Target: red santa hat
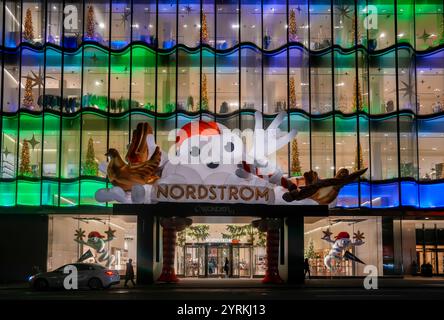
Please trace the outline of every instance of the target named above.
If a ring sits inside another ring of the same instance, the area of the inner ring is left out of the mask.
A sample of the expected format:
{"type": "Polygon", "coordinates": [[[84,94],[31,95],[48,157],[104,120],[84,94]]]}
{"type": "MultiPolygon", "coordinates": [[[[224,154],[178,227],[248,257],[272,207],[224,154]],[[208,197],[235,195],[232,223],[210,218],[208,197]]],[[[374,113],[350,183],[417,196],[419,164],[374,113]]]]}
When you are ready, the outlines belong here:
{"type": "Polygon", "coordinates": [[[196,122],[190,122],[183,126],[176,137],[176,144],[179,146],[187,139],[193,136],[202,135],[208,136],[213,135],[217,135],[221,134],[220,128],[216,122],[208,122],[200,120],[196,122]]]}
{"type": "Polygon", "coordinates": [[[88,234],[88,238],[94,238],[92,237],[100,238],[104,238],[104,236],[100,234],[100,233],[96,231],[93,231],[88,234]]]}
{"type": "Polygon", "coordinates": [[[347,238],[349,239],[350,237],[349,233],[345,232],[341,232],[334,238],[337,240],[338,240],[342,239],[347,238]]]}

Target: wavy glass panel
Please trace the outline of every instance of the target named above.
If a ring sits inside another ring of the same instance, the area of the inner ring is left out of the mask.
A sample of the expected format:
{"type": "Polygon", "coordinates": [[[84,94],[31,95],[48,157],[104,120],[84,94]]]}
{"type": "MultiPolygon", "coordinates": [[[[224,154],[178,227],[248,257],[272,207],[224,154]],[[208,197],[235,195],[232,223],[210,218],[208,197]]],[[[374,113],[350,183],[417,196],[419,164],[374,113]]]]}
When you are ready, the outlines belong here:
{"type": "Polygon", "coordinates": [[[42,158],[43,162],[41,168],[42,173],[42,177],[59,178],[59,162],[60,150],[59,146],[60,142],[60,117],[57,115],[49,114],[45,114],[43,120],[43,131],[42,135],[43,143],[43,154],[42,158]]]}

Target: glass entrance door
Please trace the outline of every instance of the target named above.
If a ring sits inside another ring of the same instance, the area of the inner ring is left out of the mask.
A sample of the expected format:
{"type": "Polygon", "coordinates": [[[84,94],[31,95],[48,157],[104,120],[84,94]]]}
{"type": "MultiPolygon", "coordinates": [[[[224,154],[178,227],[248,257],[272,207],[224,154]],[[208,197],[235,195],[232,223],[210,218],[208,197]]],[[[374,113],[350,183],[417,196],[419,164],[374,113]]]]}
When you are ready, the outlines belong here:
{"type": "Polygon", "coordinates": [[[208,277],[220,277],[225,275],[224,267],[226,258],[228,260],[230,265],[229,274],[231,274],[231,267],[230,246],[225,244],[220,245],[209,245],[208,248],[207,260],[208,270],[208,277]]]}
{"type": "Polygon", "coordinates": [[[205,249],[204,245],[186,245],[185,248],[185,277],[194,277],[205,276],[205,249]]]}
{"type": "MultiPolygon", "coordinates": [[[[228,259],[229,268],[228,273],[228,277],[242,277],[247,278],[263,275],[264,259],[263,255],[258,254],[257,250],[250,245],[225,243],[213,244],[185,245],[182,258],[184,269],[181,274],[187,277],[225,277],[226,273],[224,269],[226,259],[228,259]]],[[[179,272],[179,263],[178,270],[179,272]]]]}

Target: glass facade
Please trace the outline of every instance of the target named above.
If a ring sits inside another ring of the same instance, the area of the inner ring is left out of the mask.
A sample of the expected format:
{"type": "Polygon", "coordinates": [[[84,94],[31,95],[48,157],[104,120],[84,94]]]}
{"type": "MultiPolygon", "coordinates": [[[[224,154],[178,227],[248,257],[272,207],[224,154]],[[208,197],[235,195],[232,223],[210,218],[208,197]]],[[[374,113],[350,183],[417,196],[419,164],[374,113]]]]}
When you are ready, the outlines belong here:
{"type": "MultiPolygon", "coordinates": [[[[284,130],[296,128],[301,171],[316,170],[322,178],[332,177],[339,168],[370,168],[361,180],[343,187],[336,206],[381,208],[407,206],[422,208],[444,207],[444,200],[439,196],[444,189],[444,98],[441,93],[444,81],[443,1],[390,1],[386,0],[358,1],[249,0],[211,1],[149,1],[129,0],[55,1],[2,1],[0,8],[1,55],[0,98],[1,111],[0,206],[31,205],[59,206],[100,205],[94,198],[95,191],[108,185],[106,177],[96,170],[87,170],[88,150],[94,149],[94,163],[102,162],[107,149],[113,147],[124,153],[137,122],[147,121],[154,127],[157,143],[166,151],[168,131],[196,119],[215,120],[231,128],[247,128],[253,126],[253,111],[263,111],[265,123],[270,123],[279,111],[288,112],[284,130]]],[[[279,153],[278,163],[286,175],[295,175],[291,164],[296,155],[290,146],[279,153]]]]}

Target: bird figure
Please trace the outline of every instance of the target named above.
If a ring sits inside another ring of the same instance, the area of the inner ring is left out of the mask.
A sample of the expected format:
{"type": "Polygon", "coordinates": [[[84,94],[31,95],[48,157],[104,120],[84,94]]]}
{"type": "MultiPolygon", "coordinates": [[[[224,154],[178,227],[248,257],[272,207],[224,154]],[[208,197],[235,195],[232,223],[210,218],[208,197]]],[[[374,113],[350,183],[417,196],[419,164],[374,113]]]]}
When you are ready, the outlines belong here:
{"type": "Polygon", "coordinates": [[[344,185],[353,181],[362,175],[367,171],[367,168],[353,172],[350,175],[348,169],[343,168],[339,170],[334,178],[324,179],[319,179],[318,175],[315,171],[304,172],[305,186],[299,187],[294,184],[289,187],[289,191],[283,195],[283,199],[288,202],[297,201],[309,198],[315,201],[321,205],[327,205],[334,201],[338,195],[340,190],[344,185]]]}
{"type": "Polygon", "coordinates": [[[159,166],[161,158],[161,153],[159,147],[157,147],[150,159],[141,163],[132,165],[125,162],[122,158],[117,150],[113,148],[109,149],[105,155],[111,158],[110,159],[107,170],[108,177],[111,183],[115,186],[121,187],[125,191],[130,191],[134,185],[153,184],[160,177],[155,174],[159,166]]]}
{"type": "Polygon", "coordinates": [[[157,147],[149,159],[149,152],[147,142],[147,136],[153,132],[148,123],[139,123],[133,133],[131,142],[127,153],[125,157],[127,162],[123,160],[119,152],[113,148],[109,149],[105,155],[111,158],[107,168],[107,174],[110,181],[114,186],[119,186],[125,191],[130,191],[134,185],[142,184],[152,184],[159,178],[157,172],[161,159],[161,152],[159,147],[157,147]]]}

